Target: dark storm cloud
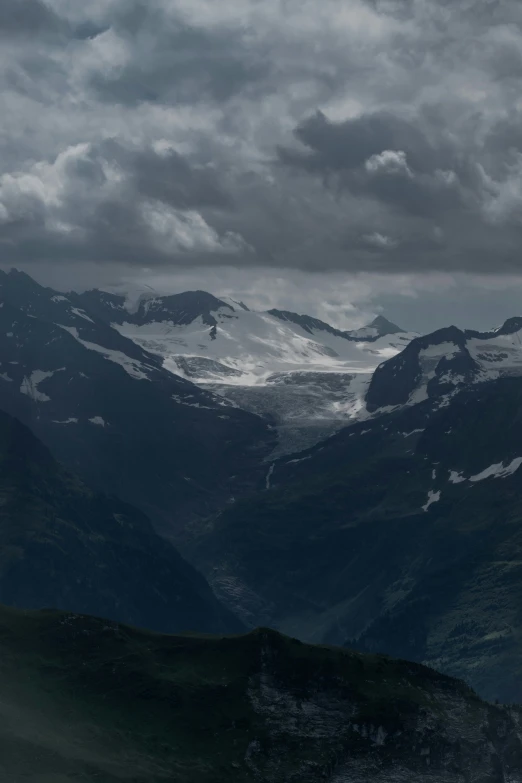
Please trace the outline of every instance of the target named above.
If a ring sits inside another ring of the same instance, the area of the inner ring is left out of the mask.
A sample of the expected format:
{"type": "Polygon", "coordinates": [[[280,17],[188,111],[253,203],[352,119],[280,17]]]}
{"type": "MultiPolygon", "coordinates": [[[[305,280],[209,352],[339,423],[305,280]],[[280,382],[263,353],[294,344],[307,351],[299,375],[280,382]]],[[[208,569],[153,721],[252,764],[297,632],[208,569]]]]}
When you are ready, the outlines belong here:
{"type": "Polygon", "coordinates": [[[437,218],[441,212],[453,210],[463,203],[456,169],[465,175],[465,168],[457,153],[443,143],[437,148],[431,145],[420,130],[412,123],[388,113],[364,115],[355,119],[337,123],[332,122],[320,111],[297,127],[294,133],[305,149],[280,147],[278,153],[282,163],[317,173],[324,177],[326,183],[359,196],[373,197],[388,204],[391,209],[404,211],[412,215],[437,218]]]}
{"type": "Polygon", "coordinates": [[[130,106],[148,101],[175,104],[181,102],[196,103],[202,100],[225,101],[248,87],[253,87],[271,71],[270,61],[260,57],[245,41],[241,32],[206,30],[188,23],[179,15],[166,13],[161,7],[151,4],[132,3],[113,18],[112,28],[133,48],[135,56],[115,73],[107,74],[98,73],[92,76],[91,85],[100,100],[120,103],[130,106]]]}
{"type": "Polygon", "coordinates": [[[63,258],[85,261],[104,257],[128,263],[164,263],[177,254],[181,257],[212,254],[214,258],[246,249],[240,240],[224,228],[221,237],[208,225],[197,210],[230,210],[233,202],[211,166],[192,165],[176,151],[167,148],[160,151],[125,146],[112,139],[96,145],[80,145],[69,149],[54,162],[37,165],[31,174],[4,177],[4,189],[2,239],[5,248],[14,260],[28,261],[35,252],[43,259],[63,258]]]}
{"type": "Polygon", "coordinates": [[[209,165],[192,165],[180,154],[171,148],[160,154],[151,149],[128,151],[116,142],[105,145],[107,151],[130,175],[135,189],[140,194],[160,201],[180,209],[195,209],[209,207],[221,209],[231,209],[233,202],[231,195],[225,190],[224,183],[214,168],[209,165]]]}
{"type": "Polygon", "coordinates": [[[433,165],[435,154],[420,131],[409,122],[386,112],[368,114],[341,122],[331,122],[323,112],[318,111],[297,126],[294,132],[295,136],[305,149],[280,147],[279,154],[282,162],[324,172],[355,169],[363,164],[368,158],[385,150],[405,150],[408,154],[408,158],[416,169],[425,171],[429,165],[433,165]]]}
{"type": "Polygon", "coordinates": [[[222,0],[154,0],[146,4],[121,0],[92,0],[84,5],[72,0],[0,0],[4,39],[0,65],[3,112],[0,139],[0,247],[11,262],[61,258],[69,262],[93,260],[141,265],[201,265],[222,263],[312,270],[385,271],[459,270],[509,272],[518,269],[522,226],[522,106],[518,89],[522,65],[522,7],[513,0],[502,3],[471,0],[437,3],[432,0],[301,0],[222,0]]]}
{"type": "Polygon", "coordinates": [[[41,0],[0,0],[0,37],[58,34],[67,32],[68,27],[67,23],[62,19],[47,5],[41,0]]]}

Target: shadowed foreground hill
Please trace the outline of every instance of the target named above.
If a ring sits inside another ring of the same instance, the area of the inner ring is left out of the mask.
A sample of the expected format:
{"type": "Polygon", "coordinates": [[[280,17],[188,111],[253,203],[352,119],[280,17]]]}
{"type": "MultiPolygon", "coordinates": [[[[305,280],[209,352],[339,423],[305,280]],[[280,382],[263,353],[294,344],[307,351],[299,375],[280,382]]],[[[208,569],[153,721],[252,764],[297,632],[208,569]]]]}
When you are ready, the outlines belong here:
{"type": "Polygon", "coordinates": [[[501,783],[522,781],[522,745],[518,724],[520,712],[484,703],[465,685],[417,664],[333,648],[309,646],[264,629],[236,637],[160,636],[91,617],[49,611],[31,612],[0,608],[0,779],[14,783],[67,783],[72,782],[131,783],[247,783],[311,783],[318,780],[339,783],[501,783]]]}
{"type": "Polygon", "coordinates": [[[96,614],[165,632],[196,631],[223,633],[241,631],[244,627],[215,597],[204,577],[184,560],[172,545],[160,538],[142,512],[112,497],[93,492],[56,462],[46,447],[19,421],[0,411],[0,602],[25,609],[55,607],[67,610],[96,614]]]}

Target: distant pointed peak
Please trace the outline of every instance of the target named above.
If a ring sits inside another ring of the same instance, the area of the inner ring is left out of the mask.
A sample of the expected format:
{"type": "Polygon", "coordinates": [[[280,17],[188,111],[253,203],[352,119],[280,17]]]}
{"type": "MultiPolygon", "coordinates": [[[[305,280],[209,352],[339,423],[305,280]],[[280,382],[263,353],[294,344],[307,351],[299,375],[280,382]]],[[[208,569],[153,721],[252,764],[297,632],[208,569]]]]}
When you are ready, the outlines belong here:
{"type": "Polygon", "coordinates": [[[380,334],[384,335],[397,333],[406,331],[380,314],[368,325],[368,328],[374,328],[378,330],[380,334]]]}

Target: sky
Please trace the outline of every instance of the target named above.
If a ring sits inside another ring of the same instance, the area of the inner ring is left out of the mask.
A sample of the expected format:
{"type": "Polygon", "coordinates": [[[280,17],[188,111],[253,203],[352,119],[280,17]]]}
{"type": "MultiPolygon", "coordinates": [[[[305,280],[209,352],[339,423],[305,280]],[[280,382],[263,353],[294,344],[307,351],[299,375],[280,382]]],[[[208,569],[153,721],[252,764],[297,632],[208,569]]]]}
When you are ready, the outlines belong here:
{"type": "Polygon", "coordinates": [[[522,311],[522,92],[522,4],[517,0],[217,0],[88,0],[0,0],[0,266],[15,266],[56,287],[125,286],[167,291],[200,288],[242,297],[254,307],[277,306],[315,314],[343,327],[357,326],[379,311],[408,328],[426,332],[449,323],[484,329],[522,311]]]}

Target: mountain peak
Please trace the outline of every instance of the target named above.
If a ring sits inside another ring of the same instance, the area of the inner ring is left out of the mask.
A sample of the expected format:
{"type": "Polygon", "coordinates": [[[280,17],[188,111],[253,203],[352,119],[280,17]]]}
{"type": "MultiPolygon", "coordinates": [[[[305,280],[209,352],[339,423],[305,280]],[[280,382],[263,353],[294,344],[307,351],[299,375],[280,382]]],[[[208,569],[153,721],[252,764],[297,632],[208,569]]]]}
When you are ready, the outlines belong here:
{"type": "Polygon", "coordinates": [[[163,296],[148,296],[141,298],[136,314],[138,320],[144,323],[153,319],[157,321],[171,321],[180,325],[186,325],[192,323],[196,318],[201,318],[204,323],[211,326],[217,325],[214,313],[223,309],[228,310],[231,314],[235,312],[233,306],[228,303],[205,291],[196,290],[163,296]]]}
{"type": "Polygon", "coordinates": [[[373,328],[378,330],[380,336],[402,332],[405,330],[403,329],[387,319],[383,315],[378,315],[368,326],[368,328],[373,328]]]}
{"type": "Polygon", "coordinates": [[[29,286],[33,289],[42,289],[43,287],[38,284],[37,281],[25,272],[22,271],[15,268],[11,268],[7,273],[4,272],[5,277],[7,283],[16,284],[20,284],[24,285],[29,286]]]}

